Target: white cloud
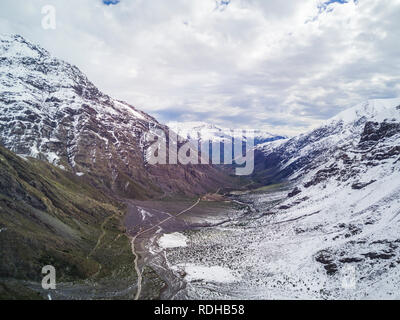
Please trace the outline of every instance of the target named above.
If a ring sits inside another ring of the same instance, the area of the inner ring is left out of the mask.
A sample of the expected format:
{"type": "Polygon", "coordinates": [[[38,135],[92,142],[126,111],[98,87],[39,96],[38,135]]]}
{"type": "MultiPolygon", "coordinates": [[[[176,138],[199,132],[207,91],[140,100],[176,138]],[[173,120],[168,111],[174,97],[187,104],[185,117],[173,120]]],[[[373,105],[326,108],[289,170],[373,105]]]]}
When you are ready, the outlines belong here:
{"type": "Polygon", "coordinates": [[[351,0],[346,4],[332,3],[327,10],[319,13],[318,5],[323,1],[233,0],[222,10],[218,9],[214,0],[155,0],[149,1],[123,0],[116,6],[104,6],[100,0],[63,1],[15,0],[2,0],[0,6],[0,28],[2,32],[19,33],[28,39],[39,43],[57,56],[77,65],[105,92],[131,103],[163,120],[205,120],[226,126],[257,127],[288,134],[294,134],[316,124],[361,100],[378,97],[391,97],[399,95],[400,61],[400,0],[361,0],[356,4],[351,0]],[[57,29],[53,31],[41,29],[41,6],[51,3],[57,7],[57,29]]]}

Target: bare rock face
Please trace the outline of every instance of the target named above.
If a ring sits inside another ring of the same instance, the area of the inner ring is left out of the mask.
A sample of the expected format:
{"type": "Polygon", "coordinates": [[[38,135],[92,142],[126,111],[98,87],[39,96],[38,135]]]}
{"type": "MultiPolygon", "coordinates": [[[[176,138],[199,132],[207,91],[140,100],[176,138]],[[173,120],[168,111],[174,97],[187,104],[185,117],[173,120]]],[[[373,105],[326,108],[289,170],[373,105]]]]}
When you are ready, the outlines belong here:
{"type": "Polygon", "coordinates": [[[175,193],[190,195],[202,193],[215,189],[227,180],[225,175],[212,166],[175,165],[153,166],[148,164],[145,157],[149,143],[144,143],[144,137],[151,128],[163,130],[168,140],[168,128],[157,122],[154,118],[124,102],[115,100],[98,90],[78,68],[53,57],[45,50],[27,41],[19,36],[0,37],[0,143],[12,151],[20,155],[42,159],[79,175],[84,175],[94,184],[101,188],[105,188],[124,196],[144,198],[175,193]]]}
{"type": "Polygon", "coordinates": [[[385,138],[389,138],[400,132],[400,123],[395,122],[391,122],[385,121],[381,123],[377,122],[372,122],[370,121],[365,124],[364,130],[362,133],[359,145],[362,148],[366,149],[373,146],[376,143],[385,138]]]}
{"type": "Polygon", "coordinates": [[[295,187],[288,195],[289,199],[290,198],[294,197],[302,192],[299,188],[300,187],[295,187]]]}

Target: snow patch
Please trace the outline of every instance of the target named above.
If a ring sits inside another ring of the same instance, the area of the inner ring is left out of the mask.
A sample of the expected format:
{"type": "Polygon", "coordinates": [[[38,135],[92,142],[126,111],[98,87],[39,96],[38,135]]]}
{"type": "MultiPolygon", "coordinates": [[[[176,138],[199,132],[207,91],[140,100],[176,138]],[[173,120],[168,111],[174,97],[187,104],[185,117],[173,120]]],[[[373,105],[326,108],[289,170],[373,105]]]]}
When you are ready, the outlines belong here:
{"type": "Polygon", "coordinates": [[[159,246],[165,249],[170,248],[187,247],[187,243],[188,239],[187,237],[180,233],[176,232],[177,233],[165,234],[158,240],[158,242],[159,246]]]}
{"type": "Polygon", "coordinates": [[[209,267],[192,264],[181,264],[176,267],[179,269],[183,269],[186,273],[185,279],[188,281],[202,280],[211,282],[224,283],[230,283],[238,281],[238,277],[234,275],[232,271],[225,267],[217,266],[213,266],[209,267]]]}
{"type": "Polygon", "coordinates": [[[149,212],[143,209],[144,208],[139,208],[139,212],[140,212],[142,216],[142,220],[143,222],[146,218],[147,217],[152,217],[153,215],[149,212]]]}
{"type": "Polygon", "coordinates": [[[140,113],[137,111],[132,107],[124,103],[122,103],[118,101],[114,101],[114,105],[118,107],[121,107],[129,112],[135,117],[142,120],[146,120],[144,116],[140,113]]]}

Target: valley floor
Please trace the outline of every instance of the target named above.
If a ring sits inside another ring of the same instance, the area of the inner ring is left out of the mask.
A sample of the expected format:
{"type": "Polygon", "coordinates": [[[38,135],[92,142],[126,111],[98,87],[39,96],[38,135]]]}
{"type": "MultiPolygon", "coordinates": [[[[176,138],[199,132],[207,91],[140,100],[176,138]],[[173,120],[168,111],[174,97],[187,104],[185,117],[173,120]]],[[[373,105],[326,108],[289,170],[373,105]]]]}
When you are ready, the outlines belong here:
{"type": "MultiPolygon", "coordinates": [[[[215,204],[204,203],[148,236],[140,242],[141,254],[145,257],[142,263],[151,266],[167,285],[162,292],[161,298],[170,299],[387,299],[400,298],[400,267],[399,250],[400,240],[390,233],[385,217],[371,229],[372,222],[360,225],[360,216],[343,214],[337,204],[337,212],[327,219],[323,208],[329,210],[329,200],[317,199],[303,208],[300,200],[292,210],[281,204],[287,200],[288,189],[284,188],[270,190],[233,196],[233,201],[217,213],[207,214],[215,210],[215,204]]],[[[363,220],[370,214],[379,216],[379,209],[374,212],[364,211],[363,220]]],[[[144,209],[144,217],[153,213],[144,209]]]]}
{"type": "MultiPolygon", "coordinates": [[[[287,197],[293,186],[277,185],[250,192],[234,192],[224,198],[213,195],[190,199],[165,199],[161,201],[141,201],[125,200],[128,210],[124,221],[132,248],[132,264],[136,268],[129,279],[111,278],[93,281],[89,280],[76,283],[61,283],[48,299],[127,299],[131,300],[160,299],[394,299],[400,298],[400,238],[396,232],[399,215],[399,201],[391,201],[391,207],[384,206],[389,196],[396,198],[400,191],[394,185],[392,192],[385,191],[381,200],[376,187],[359,192],[346,203],[340,201],[349,189],[336,190],[334,197],[325,189],[311,195],[301,194],[292,198],[287,197]],[[372,201],[369,192],[375,192],[372,201]]],[[[44,295],[38,283],[28,283],[24,285],[44,295]]],[[[18,286],[10,280],[9,287],[18,286]]]]}
{"type": "MultiPolygon", "coordinates": [[[[177,276],[174,270],[170,269],[166,257],[165,252],[156,247],[160,238],[167,239],[166,246],[170,246],[169,241],[177,241],[174,236],[178,232],[186,232],[189,230],[207,228],[234,220],[238,216],[244,213],[239,209],[245,206],[229,202],[206,201],[201,198],[196,199],[175,199],[159,201],[128,201],[128,212],[125,222],[128,230],[128,234],[132,237],[132,251],[137,258],[135,262],[135,266],[141,276],[143,270],[148,267],[155,271],[164,282],[164,287],[158,295],[152,298],[171,299],[186,286],[186,281],[177,276]]],[[[146,286],[141,282],[146,280],[145,276],[139,278],[138,282],[139,292],[135,298],[140,299],[147,298],[139,291],[146,290],[146,286]]]]}

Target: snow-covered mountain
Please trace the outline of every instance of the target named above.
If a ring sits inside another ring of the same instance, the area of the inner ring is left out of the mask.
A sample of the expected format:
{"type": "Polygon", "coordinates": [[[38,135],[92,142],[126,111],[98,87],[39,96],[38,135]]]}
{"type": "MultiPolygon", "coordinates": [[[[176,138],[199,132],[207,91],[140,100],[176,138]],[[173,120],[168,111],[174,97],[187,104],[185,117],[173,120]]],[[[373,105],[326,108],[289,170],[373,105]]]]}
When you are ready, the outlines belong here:
{"type": "Polygon", "coordinates": [[[286,179],[292,180],[298,177],[303,177],[307,174],[327,175],[327,173],[317,174],[321,166],[328,166],[333,167],[332,171],[339,172],[343,169],[339,160],[348,159],[344,163],[348,174],[348,166],[352,167],[356,164],[363,164],[362,160],[370,153],[387,152],[396,154],[396,139],[387,143],[381,144],[388,138],[397,135],[400,112],[399,107],[400,99],[388,99],[384,100],[371,100],[344,111],[328,121],[320,127],[308,133],[302,134],[286,141],[281,141],[271,144],[259,146],[256,158],[257,172],[270,182],[286,179]],[[361,154],[365,155],[361,160],[361,154]]]}
{"type": "Polygon", "coordinates": [[[203,192],[220,184],[224,177],[210,166],[151,166],[146,163],[146,145],[143,138],[150,128],[157,128],[164,131],[168,138],[168,128],[158,123],[154,118],[124,102],[116,100],[99,91],[78,68],[56,58],[42,48],[25,40],[22,36],[0,36],[0,143],[12,151],[22,156],[29,156],[44,159],[60,167],[74,172],[79,175],[85,175],[99,185],[129,196],[143,197],[172,192],[192,193],[203,192]]]}
{"type": "Polygon", "coordinates": [[[259,149],[257,177],[267,182],[281,182],[279,186],[237,196],[238,201],[252,204],[252,209],[239,218],[213,228],[185,234],[189,246],[168,251],[166,256],[170,267],[190,276],[185,278],[191,283],[180,297],[215,299],[220,298],[271,299],[400,299],[400,99],[385,100],[370,100],[340,114],[317,129],[289,140],[266,145],[259,149]],[[215,280],[209,276],[217,265],[228,277],[215,280]],[[281,183],[286,180],[288,185],[281,183]]]}
{"type": "Polygon", "coordinates": [[[269,286],[276,284],[274,291],[277,297],[289,296],[329,298],[399,298],[400,280],[400,168],[400,99],[367,101],[341,113],[317,129],[276,146],[268,146],[263,149],[264,155],[263,169],[265,176],[274,179],[287,179],[293,186],[293,190],[276,205],[268,209],[268,226],[262,227],[264,239],[259,246],[263,252],[273,249],[273,245],[267,243],[267,239],[274,241],[286,255],[280,259],[272,258],[267,263],[268,271],[276,275],[269,278],[269,286]],[[295,283],[289,294],[286,289],[295,283]]]}
{"type": "MultiPolygon", "coordinates": [[[[195,122],[178,122],[175,121],[167,123],[167,126],[176,132],[177,134],[185,139],[203,141],[210,141],[213,143],[218,143],[231,142],[234,138],[244,141],[247,139],[245,130],[231,129],[218,126],[209,123],[197,121],[195,122]]],[[[254,138],[254,144],[257,145],[287,138],[285,136],[277,135],[261,130],[255,130],[251,133],[254,138]]]]}

